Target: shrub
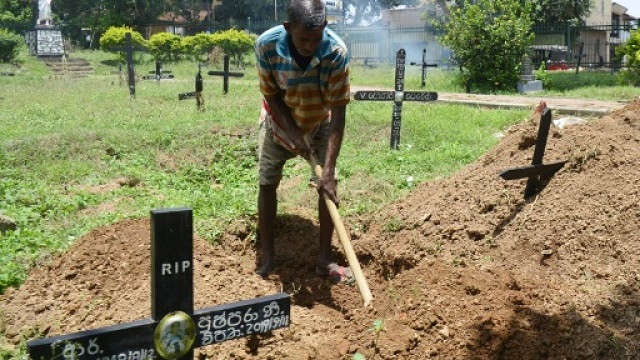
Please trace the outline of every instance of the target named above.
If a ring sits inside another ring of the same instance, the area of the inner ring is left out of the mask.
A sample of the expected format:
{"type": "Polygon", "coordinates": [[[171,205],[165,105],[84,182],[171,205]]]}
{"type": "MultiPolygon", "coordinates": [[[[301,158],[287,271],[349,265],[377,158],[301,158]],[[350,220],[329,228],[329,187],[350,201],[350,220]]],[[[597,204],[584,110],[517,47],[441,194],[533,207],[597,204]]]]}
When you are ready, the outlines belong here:
{"type": "MultiPolygon", "coordinates": [[[[100,48],[104,51],[115,53],[119,51],[110,50],[111,48],[125,45],[125,33],[131,33],[131,37],[132,45],[135,46],[147,47],[146,41],[140,33],[131,29],[131,28],[124,26],[122,27],[111,27],[100,37],[100,48]]],[[[121,61],[125,62],[126,58],[124,52],[120,51],[120,52],[121,61]]]]}
{"type": "Polygon", "coordinates": [[[454,51],[463,71],[463,77],[468,92],[471,84],[479,86],[482,91],[514,90],[519,79],[521,62],[533,38],[531,14],[531,5],[528,0],[521,4],[520,0],[480,0],[476,3],[465,2],[464,6],[452,8],[450,21],[442,26],[447,33],[439,38],[440,42],[454,51]]]}
{"type": "Polygon", "coordinates": [[[540,63],[540,65],[539,69],[535,71],[535,79],[538,80],[542,81],[544,88],[548,90],[552,88],[552,81],[546,68],[545,62],[544,61],[540,63]]]}
{"type": "Polygon", "coordinates": [[[5,29],[0,29],[0,62],[10,62],[14,60],[18,55],[21,46],[24,42],[23,38],[19,35],[12,33],[5,29]]]}
{"type": "Polygon", "coordinates": [[[184,52],[181,40],[181,38],[177,35],[165,32],[157,33],[151,36],[148,42],[148,46],[151,54],[156,61],[160,61],[169,62],[173,60],[178,60],[184,52]]]}
{"type": "Polygon", "coordinates": [[[200,33],[193,36],[188,36],[183,39],[184,48],[186,53],[193,59],[197,61],[206,61],[208,56],[214,49],[216,47],[213,35],[208,34],[204,33],[200,33]]]}
{"type": "Polygon", "coordinates": [[[237,65],[243,63],[243,56],[253,51],[255,39],[255,35],[250,35],[242,31],[231,29],[226,31],[213,34],[213,41],[215,45],[223,49],[224,53],[233,58],[237,65]]]}
{"type": "Polygon", "coordinates": [[[634,86],[640,86],[640,31],[638,30],[632,32],[631,36],[623,45],[616,48],[616,60],[625,60],[625,65],[620,74],[620,79],[622,83],[628,83],[634,86]]]}

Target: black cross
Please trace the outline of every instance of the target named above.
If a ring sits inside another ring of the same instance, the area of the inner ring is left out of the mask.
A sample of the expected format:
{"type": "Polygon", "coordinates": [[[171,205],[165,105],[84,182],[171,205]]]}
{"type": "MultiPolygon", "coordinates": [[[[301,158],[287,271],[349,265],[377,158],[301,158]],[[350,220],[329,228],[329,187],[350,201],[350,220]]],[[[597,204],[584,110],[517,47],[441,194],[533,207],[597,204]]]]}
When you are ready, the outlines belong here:
{"type": "Polygon", "coordinates": [[[586,56],[583,52],[584,50],[584,42],[581,42],[580,47],[579,53],[577,56],[573,56],[576,58],[577,65],[576,63],[576,75],[577,73],[578,75],[581,64],[581,62],[582,58],[586,56]]]}
{"type": "Polygon", "coordinates": [[[135,51],[148,51],[145,47],[133,46],[131,38],[131,33],[127,32],[125,35],[125,46],[121,46],[111,47],[110,50],[115,51],[126,51],[126,57],[128,73],[128,83],[131,97],[135,98],[135,81],[134,62],[133,55],[135,51]]]}
{"type": "Polygon", "coordinates": [[[410,65],[414,66],[418,65],[421,66],[421,87],[425,88],[426,84],[426,73],[427,67],[436,67],[439,65],[435,64],[428,64],[426,61],[426,56],[427,48],[423,49],[422,58],[422,62],[423,63],[419,64],[416,62],[411,62],[410,65]]]}
{"type": "Polygon", "coordinates": [[[195,91],[191,92],[184,93],[180,93],[178,96],[179,100],[183,100],[196,97],[197,107],[200,111],[204,111],[204,98],[202,94],[203,88],[203,79],[201,73],[201,62],[198,65],[198,71],[195,78],[195,91]]]}
{"type": "Polygon", "coordinates": [[[290,322],[290,296],[283,293],[193,311],[193,257],[192,210],[185,208],[155,210],[151,212],[151,309],[152,319],[148,319],[60,336],[29,341],[26,346],[32,360],[59,359],[63,360],[130,359],[193,359],[193,349],[245,336],[262,333],[288,326],[290,322]]]}
{"type": "Polygon", "coordinates": [[[354,100],[364,100],[383,101],[394,100],[394,108],[392,118],[392,123],[390,145],[391,150],[398,150],[400,142],[400,135],[402,108],[403,101],[419,101],[424,102],[437,100],[438,96],[437,92],[426,92],[404,91],[404,81],[406,53],[404,49],[397,50],[396,60],[395,81],[395,91],[359,91],[354,94],[354,100]]]}
{"type": "Polygon", "coordinates": [[[243,77],[244,75],[243,73],[235,72],[229,72],[229,55],[224,55],[224,71],[209,71],[207,75],[218,76],[223,76],[223,93],[226,94],[228,93],[229,81],[229,77],[243,77]]]}
{"type": "Polygon", "coordinates": [[[509,169],[504,171],[499,174],[504,180],[512,180],[528,178],[524,194],[524,198],[528,198],[539,192],[543,186],[543,183],[547,181],[558,171],[564,166],[567,161],[560,161],[548,164],[543,164],[543,159],[551,123],[552,114],[550,109],[545,107],[542,111],[538,134],[531,165],[509,169]]]}
{"type": "Polygon", "coordinates": [[[157,60],[155,64],[155,71],[150,71],[149,74],[154,74],[154,76],[143,76],[143,79],[147,80],[151,80],[156,79],[154,80],[159,81],[162,79],[173,79],[174,77],[170,70],[163,70],[162,67],[162,62],[158,60],[157,60]]]}

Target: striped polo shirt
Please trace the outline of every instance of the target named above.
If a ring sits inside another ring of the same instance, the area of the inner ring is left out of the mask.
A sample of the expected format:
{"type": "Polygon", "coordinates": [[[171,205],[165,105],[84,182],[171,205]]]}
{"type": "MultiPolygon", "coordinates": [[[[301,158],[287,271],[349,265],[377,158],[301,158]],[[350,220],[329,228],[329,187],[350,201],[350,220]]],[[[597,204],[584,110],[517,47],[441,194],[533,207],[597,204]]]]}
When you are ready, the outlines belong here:
{"type": "MultiPolygon", "coordinates": [[[[291,110],[292,117],[305,135],[317,128],[324,120],[328,120],[331,107],[347,105],[350,101],[349,60],[346,45],[331,29],[325,28],[323,39],[317,49],[307,69],[300,68],[290,54],[288,35],[284,26],[280,25],[265,32],[257,39],[255,47],[260,84],[260,89],[265,98],[272,98],[280,93],[285,103],[291,110]]],[[[278,119],[271,118],[271,122],[275,140],[289,150],[293,150],[287,135],[278,125],[278,119]]]]}

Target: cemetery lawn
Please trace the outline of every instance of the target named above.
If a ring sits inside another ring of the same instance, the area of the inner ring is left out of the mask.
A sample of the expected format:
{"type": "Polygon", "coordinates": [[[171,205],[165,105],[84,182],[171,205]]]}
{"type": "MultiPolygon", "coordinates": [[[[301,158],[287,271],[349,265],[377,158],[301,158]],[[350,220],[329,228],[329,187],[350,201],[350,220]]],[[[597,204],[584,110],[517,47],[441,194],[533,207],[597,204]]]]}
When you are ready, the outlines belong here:
{"type": "MultiPolygon", "coordinates": [[[[256,213],[257,183],[257,121],[260,99],[254,65],[248,65],[242,79],[230,78],[229,94],[223,95],[221,78],[205,75],[210,68],[220,70],[221,66],[203,67],[205,112],[197,111],[195,99],[178,101],[178,93],[194,91],[197,65],[186,62],[164,66],[176,76],[171,80],[136,80],[136,100],[130,100],[125,72],[120,83],[112,55],[96,52],[84,52],[82,56],[92,60],[97,74],[81,79],[59,78],[49,74],[40,62],[24,56],[22,68],[17,76],[2,79],[0,117],[0,212],[16,220],[20,230],[4,234],[0,254],[0,292],[8,286],[18,286],[30,268],[45,261],[52,254],[63,251],[79,237],[91,230],[123,219],[146,217],[151,209],[178,206],[193,207],[196,232],[214,244],[232,220],[244,218],[254,227],[256,213]]],[[[392,103],[354,102],[348,108],[346,135],[339,163],[343,216],[365,215],[404,195],[414,186],[430,179],[446,176],[478,157],[498,141],[497,133],[526,118],[528,111],[493,111],[456,105],[408,103],[404,106],[400,151],[388,152],[392,103]]],[[[296,199],[312,198],[316,194],[305,185],[308,175],[303,161],[299,159],[286,168],[286,177],[301,178],[301,184],[284,189],[280,210],[287,213],[301,204],[296,199]]],[[[369,78],[365,69],[355,69],[354,81],[369,78]]],[[[154,63],[137,65],[137,72],[154,69],[154,63]]],[[[421,76],[416,69],[406,79],[413,82],[421,76]]],[[[393,71],[386,81],[393,84],[393,71]]]]}
{"type": "MultiPolygon", "coordinates": [[[[19,229],[0,235],[0,311],[0,359],[24,354],[24,334],[15,334],[8,305],[31,270],[41,273],[69,259],[76,245],[90,252],[100,229],[121,224],[126,239],[113,252],[148,257],[144,232],[151,209],[185,206],[193,209],[197,247],[212,257],[197,266],[216,271],[205,276],[227,280],[212,292],[234,291],[235,297],[201,291],[199,300],[216,303],[283,290],[293,295],[297,328],[275,336],[275,343],[253,349],[257,358],[284,358],[349,359],[356,353],[377,357],[463,359],[542,358],[562,354],[568,358],[627,359],[640,354],[640,336],[629,314],[638,312],[637,264],[640,254],[635,233],[640,216],[637,203],[638,165],[638,104],[608,121],[564,132],[552,131],[547,158],[571,160],[538,203],[521,199],[523,181],[505,182],[496,177],[497,170],[529,164],[533,148],[530,140],[538,129],[530,110],[499,110],[438,103],[404,103],[399,151],[389,151],[391,103],[353,102],[348,106],[345,139],[339,162],[341,214],[355,244],[376,299],[376,308],[360,311],[357,289],[328,285],[304,264],[314,258],[316,192],[308,187],[309,169],[301,159],[288,164],[279,193],[279,238],[290,247],[280,253],[282,266],[269,280],[255,279],[252,273],[256,239],[257,157],[257,122],[260,99],[254,65],[248,64],[243,78],[230,78],[228,94],[222,95],[222,79],[204,75],[205,112],[198,111],[194,99],[178,101],[178,93],[194,91],[195,63],[166,64],[176,77],[171,80],[137,80],[135,100],[113,71],[113,56],[95,52],[72,53],[94,63],[95,74],[79,79],[54,77],[41,63],[22,54],[16,75],[0,79],[0,213],[15,219],[19,229]],[[382,333],[374,345],[369,327],[380,318],[394,334],[382,333]],[[552,249],[551,265],[541,267],[540,251],[552,249]],[[245,281],[256,291],[235,291],[229,284],[245,281]],[[598,185],[605,180],[625,182],[598,185]],[[550,281],[555,287],[540,291],[550,281]],[[321,332],[327,337],[312,340],[321,332]]],[[[620,86],[580,87],[593,77],[584,76],[574,83],[557,73],[559,88],[549,96],[595,96],[603,100],[631,100],[639,90],[620,86]]],[[[390,88],[394,72],[383,66],[374,69],[353,67],[353,85],[390,88]]],[[[450,71],[430,71],[427,80],[428,91],[461,92],[450,71]]],[[[79,320],[67,313],[53,331],[64,331],[67,319],[77,327],[109,323],[97,315],[79,320]]],[[[419,90],[420,70],[407,66],[406,89],[419,90]]],[[[242,345],[204,350],[209,356],[220,350],[253,360],[251,351],[238,350],[242,345]]],[[[154,69],[153,63],[136,65],[139,73],[154,69]]],[[[131,321],[120,313],[110,320],[131,321]]],[[[143,260],[126,260],[135,269],[143,260]]],[[[77,305],[101,307],[103,302],[77,305]]],[[[79,262],[88,271],[95,265],[79,262]]],[[[221,70],[220,64],[202,70],[221,70]]],[[[335,255],[342,253],[335,241],[335,255]]]]}

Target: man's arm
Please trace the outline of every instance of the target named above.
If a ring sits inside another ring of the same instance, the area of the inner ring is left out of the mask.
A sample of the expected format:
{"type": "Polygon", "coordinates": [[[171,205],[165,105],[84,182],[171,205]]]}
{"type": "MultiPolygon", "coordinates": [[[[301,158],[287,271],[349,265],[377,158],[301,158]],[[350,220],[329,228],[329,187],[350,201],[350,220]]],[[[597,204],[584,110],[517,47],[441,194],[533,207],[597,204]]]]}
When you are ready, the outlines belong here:
{"type": "Polygon", "coordinates": [[[335,171],[338,157],[341,149],[345,127],[346,105],[331,107],[331,119],[329,137],[323,169],[322,177],[319,180],[318,187],[318,191],[326,193],[335,204],[339,206],[339,200],[337,196],[337,191],[335,177],[335,171]]]}
{"type": "Polygon", "coordinates": [[[274,96],[264,97],[271,112],[272,119],[277,122],[280,127],[289,135],[289,139],[293,144],[302,157],[308,160],[310,160],[311,150],[304,140],[303,135],[292,116],[289,108],[285,103],[282,97],[281,93],[274,96]]]}

